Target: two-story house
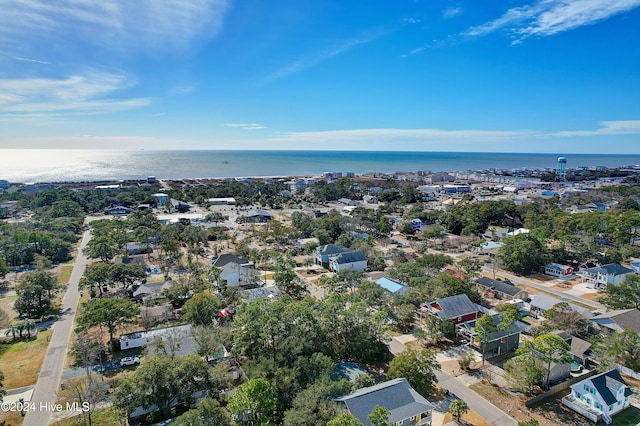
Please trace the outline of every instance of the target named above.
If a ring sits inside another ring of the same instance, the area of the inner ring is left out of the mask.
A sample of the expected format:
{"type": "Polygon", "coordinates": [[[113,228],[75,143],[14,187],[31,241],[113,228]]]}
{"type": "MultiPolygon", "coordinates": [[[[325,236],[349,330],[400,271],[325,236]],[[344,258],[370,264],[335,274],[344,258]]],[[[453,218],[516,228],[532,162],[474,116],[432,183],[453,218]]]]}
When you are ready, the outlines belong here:
{"type": "Polygon", "coordinates": [[[607,424],[612,423],[612,416],[629,407],[631,403],[630,396],[633,392],[623,379],[618,371],[614,369],[586,379],[571,386],[571,394],[562,399],[562,403],[580,414],[597,423],[603,421],[607,424]]]}
{"type": "Polygon", "coordinates": [[[470,300],[466,294],[460,294],[452,296],[434,300],[423,305],[422,310],[428,314],[436,317],[441,320],[448,320],[452,322],[454,326],[460,324],[477,320],[480,309],[470,300]]]}
{"type": "Polygon", "coordinates": [[[586,281],[587,288],[604,289],[608,284],[617,285],[622,283],[630,273],[634,272],[630,269],[625,267],[617,263],[613,264],[609,264],[586,269],[581,272],[586,281]]]}

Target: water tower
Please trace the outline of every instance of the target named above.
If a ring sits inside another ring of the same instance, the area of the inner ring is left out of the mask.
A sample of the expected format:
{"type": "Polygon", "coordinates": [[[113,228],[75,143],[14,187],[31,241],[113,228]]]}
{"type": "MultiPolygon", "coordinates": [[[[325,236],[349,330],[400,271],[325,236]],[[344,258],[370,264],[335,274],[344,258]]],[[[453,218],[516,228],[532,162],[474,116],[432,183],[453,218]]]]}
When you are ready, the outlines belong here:
{"type": "Polygon", "coordinates": [[[564,181],[565,179],[565,172],[567,160],[565,157],[559,157],[557,161],[558,161],[557,171],[557,175],[560,181],[564,181]]]}

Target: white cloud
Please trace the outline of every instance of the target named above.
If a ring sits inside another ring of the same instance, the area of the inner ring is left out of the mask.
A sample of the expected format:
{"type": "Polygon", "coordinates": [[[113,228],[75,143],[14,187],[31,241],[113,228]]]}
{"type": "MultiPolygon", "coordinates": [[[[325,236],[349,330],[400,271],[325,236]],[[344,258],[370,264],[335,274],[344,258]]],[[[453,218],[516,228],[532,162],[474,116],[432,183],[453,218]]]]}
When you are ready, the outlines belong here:
{"type": "Polygon", "coordinates": [[[355,38],[343,41],[327,49],[309,54],[295,60],[260,79],[258,85],[267,85],[276,81],[317,65],[327,60],[344,53],[360,45],[366,44],[386,34],[386,31],[376,31],[363,34],[355,38]]]}
{"type": "Polygon", "coordinates": [[[114,95],[117,91],[134,86],[137,82],[129,80],[126,76],[104,73],[88,73],[84,75],[75,75],[62,79],[41,78],[11,79],[0,80],[0,113],[6,119],[15,119],[27,115],[62,112],[93,113],[103,113],[145,106],[151,102],[145,98],[115,99],[114,95]]]}
{"type": "Polygon", "coordinates": [[[561,131],[557,132],[556,135],[561,136],[604,136],[627,135],[640,135],[640,120],[620,120],[618,121],[604,121],[599,123],[601,127],[594,130],[561,131]]]}
{"type": "Polygon", "coordinates": [[[510,9],[499,18],[481,25],[470,28],[465,34],[471,36],[481,36],[502,29],[508,29],[516,35],[516,43],[532,35],[546,36],[588,25],[594,24],[618,14],[626,12],[640,6],[640,0],[539,0],[535,3],[510,9]]]}
{"type": "Polygon", "coordinates": [[[132,50],[164,48],[184,48],[200,37],[206,38],[215,36],[221,28],[224,16],[230,5],[230,0],[102,0],[98,1],[92,0],[9,0],[0,2],[0,42],[11,42],[20,45],[28,41],[57,40],[71,38],[110,49],[132,50]]]}
{"type": "Polygon", "coordinates": [[[266,129],[267,127],[263,125],[255,123],[226,123],[225,126],[235,128],[239,128],[243,130],[253,130],[266,129]]]}
{"type": "Polygon", "coordinates": [[[51,62],[34,59],[21,57],[15,57],[14,59],[19,61],[26,62],[36,63],[40,64],[49,65],[51,64],[51,62]]]}
{"type": "Polygon", "coordinates": [[[451,7],[446,9],[443,13],[443,18],[446,19],[450,19],[461,14],[462,12],[462,8],[460,7],[451,7]]]}
{"type": "Polygon", "coordinates": [[[414,150],[417,145],[427,149],[442,149],[446,150],[456,145],[470,145],[483,143],[500,144],[507,144],[511,148],[519,142],[552,138],[634,135],[640,135],[640,120],[602,121],[599,128],[591,130],[559,130],[554,131],[544,130],[488,130],[472,129],[458,130],[436,129],[402,129],[388,128],[337,130],[306,132],[288,132],[269,138],[271,142],[301,146],[305,144],[311,144],[315,146],[322,146],[326,149],[346,149],[350,147],[373,149],[377,146],[382,146],[388,149],[392,143],[394,149],[401,150],[411,146],[414,150]]]}

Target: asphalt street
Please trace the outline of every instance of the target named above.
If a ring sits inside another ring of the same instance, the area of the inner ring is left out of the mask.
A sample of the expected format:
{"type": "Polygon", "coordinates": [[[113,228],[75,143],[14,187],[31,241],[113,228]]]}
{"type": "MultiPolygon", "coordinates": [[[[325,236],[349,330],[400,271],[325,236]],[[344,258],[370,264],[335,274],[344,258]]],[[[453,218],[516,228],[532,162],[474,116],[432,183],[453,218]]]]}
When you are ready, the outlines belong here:
{"type": "Polygon", "coordinates": [[[61,315],[58,321],[52,326],[53,332],[34,392],[31,401],[34,409],[27,412],[24,422],[24,426],[40,426],[49,424],[60,383],[64,364],[73,328],[76,311],[80,295],[78,284],[86,267],[87,259],[83,252],[90,238],[90,232],[85,230],[78,252],[65,295],[62,301],[61,315]]]}

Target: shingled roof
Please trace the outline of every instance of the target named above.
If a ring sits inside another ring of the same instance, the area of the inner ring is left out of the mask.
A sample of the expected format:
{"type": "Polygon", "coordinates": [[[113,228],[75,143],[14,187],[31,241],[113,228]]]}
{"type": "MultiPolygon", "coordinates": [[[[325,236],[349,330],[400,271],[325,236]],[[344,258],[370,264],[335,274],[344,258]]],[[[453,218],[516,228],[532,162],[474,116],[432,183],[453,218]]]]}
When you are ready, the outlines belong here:
{"type": "Polygon", "coordinates": [[[495,280],[488,277],[483,277],[478,280],[478,284],[483,287],[514,297],[523,290],[517,287],[511,283],[506,281],[495,280]]]}
{"type": "Polygon", "coordinates": [[[617,370],[613,369],[609,371],[585,380],[591,381],[593,385],[601,396],[607,405],[610,405],[618,401],[612,390],[617,393],[622,387],[625,387],[624,397],[630,396],[633,392],[626,383],[617,370]]]}
{"type": "Polygon", "coordinates": [[[371,422],[367,417],[377,405],[385,408],[390,411],[388,421],[394,424],[399,421],[407,419],[413,416],[418,416],[422,413],[430,411],[435,408],[431,403],[415,391],[411,387],[405,378],[398,378],[373,386],[357,390],[347,395],[335,399],[335,402],[344,403],[351,414],[366,426],[371,426],[371,422]]]}

